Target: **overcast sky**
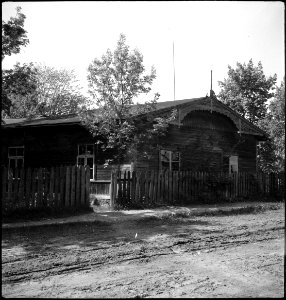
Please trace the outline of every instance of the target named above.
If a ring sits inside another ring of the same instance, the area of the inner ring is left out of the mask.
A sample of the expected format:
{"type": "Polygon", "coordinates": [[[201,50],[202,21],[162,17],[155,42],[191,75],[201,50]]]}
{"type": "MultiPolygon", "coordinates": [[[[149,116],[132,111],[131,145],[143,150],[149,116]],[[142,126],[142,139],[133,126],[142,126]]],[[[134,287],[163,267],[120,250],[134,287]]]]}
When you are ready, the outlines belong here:
{"type": "Polygon", "coordinates": [[[217,95],[220,89],[217,83],[227,77],[228,65],[235,67],[237,62],[247,63],[251,57],[256,65],[261,60],[266,76],[277,74],[279,85],[283,78],[285,69],[284,30],[284,3],[278,1],[274,2],[196,1],[154,1],[82,2],[67,2],[8,2],[2,3],[2,19],[7,20],[16,14],[15,7],[22,6],[22,12],[26,15],[25,26],[31,44],[21,48],[21,53],[5,58],[2,63],[2,69],[11,68],[17,61],[21,63],[38,62],[58,68],[74,69],[83,87],[83,91],[87,94],[87,68],[94,58],[100,58],[108,48],[114,51],[120,33],[124,33],[127,39],[127,43],[132,49],[136,48],[144,55],[144,64],[148,73],[154,64],[157,74],[157,78],[153,84],[152,93],[159,92],[161,96],[159,101],[173,100],[174,96],[173,47],[173,40],[175,47],[175,57],[176,99],[192,98],[205,96],[210,91],[210,74],[213,69],[213,89],[217,95]]]}

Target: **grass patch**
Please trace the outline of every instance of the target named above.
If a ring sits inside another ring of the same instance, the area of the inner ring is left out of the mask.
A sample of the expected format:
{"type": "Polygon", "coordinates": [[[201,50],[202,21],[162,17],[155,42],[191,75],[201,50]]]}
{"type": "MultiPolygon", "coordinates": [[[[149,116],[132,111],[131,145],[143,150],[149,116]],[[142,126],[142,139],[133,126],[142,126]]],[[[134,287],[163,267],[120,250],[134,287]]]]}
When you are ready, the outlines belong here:
{"type": "Polygon", "coordinates": [[[243,207],[238,207],[219,209],[218,208],[212,209],[207,209],[200,211],[193,211],[187,210],[175,212],[169,212],[161,214],[150,216],[145,217],[136,221],[136,223],[142,224],[145,223],[169,223],[188,222],[190,217],[211,216],[226,216],[246,214],[255,214],[262,213],[268,210],[278,210],[282,208],[282,203],[276,203],[274,204],[268,204],[250,205],[243,207]]]}
{"type": "Polygon", "coordinates": [[[228,209],[217,209],[205,211],[197,212],[196,212],[191,215],[198,216],[229,216],[233,215],[250,214],[255,214],[262,213],[268,210],[278,210],[282,208],[282,204],[280,203],[276,203],[278,204],[269,204],[251,205],[244,207],[239,207],[228,209]]]}

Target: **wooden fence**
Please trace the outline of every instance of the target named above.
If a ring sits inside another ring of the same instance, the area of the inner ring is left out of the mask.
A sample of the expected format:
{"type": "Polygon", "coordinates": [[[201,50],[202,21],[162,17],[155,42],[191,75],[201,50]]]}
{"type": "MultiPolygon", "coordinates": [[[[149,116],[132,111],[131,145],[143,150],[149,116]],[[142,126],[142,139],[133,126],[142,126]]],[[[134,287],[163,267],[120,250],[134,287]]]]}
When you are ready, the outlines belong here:
{"type": "Polygon", "coordinates": [[[88,166],[60,166],[62,167],[42,168],[31,168],[15,170],[12,175],[12,170],[8,170],[7,168],[2,168],[2,210],[5,212],[21,208],[31,209],[36,208],[44,208],[49,207],[55,209],[60,209],[70,207],[89,206],[89,197],[90,171],[88,166]]]}
{"type": "Polygon", "coordinates": [[[161,205],[179,205],[195,203],[215,203],[219,201],[230,201],[246,199],[257,199],[263,197],[270,197],[279,199],[283,199],[285,186],[285,174],[261,174],[235,173],[231,174],[225,173],[210,173],[202,172],[180,171],[172,172],[168,171],[163,173],[150,171],[148,172],[113,172],[111,178],[110,199],[112,208],[145,207],[149,207],[161,205]]]}

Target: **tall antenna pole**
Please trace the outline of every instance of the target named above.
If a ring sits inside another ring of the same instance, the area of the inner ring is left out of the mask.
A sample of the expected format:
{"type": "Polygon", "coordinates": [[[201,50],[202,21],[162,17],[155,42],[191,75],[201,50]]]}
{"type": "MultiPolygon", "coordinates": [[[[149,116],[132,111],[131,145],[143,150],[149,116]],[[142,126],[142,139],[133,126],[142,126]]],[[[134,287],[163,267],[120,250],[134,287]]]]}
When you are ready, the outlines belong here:
{"type": "MultiPolygon", "coordinates": [[[[211,71],[211,88],[210,93],[211,107],[211,113],[212,115],[213,107],[213,97],[212,82],[212,69],[211,71]]],[[[212,123],[212,120],[211,121],[212,123]]]]}
{"type": "Polygon", "coordinates": [[[211,92],[212,90],[212,69],[211,71],[211,92]]]}
{"type": "Polygon", "coordinates": [[[173,42],[173,65],[174,79],[174,102],[175,100],[175,69],[174,54],[174,40],[173,42]]]}

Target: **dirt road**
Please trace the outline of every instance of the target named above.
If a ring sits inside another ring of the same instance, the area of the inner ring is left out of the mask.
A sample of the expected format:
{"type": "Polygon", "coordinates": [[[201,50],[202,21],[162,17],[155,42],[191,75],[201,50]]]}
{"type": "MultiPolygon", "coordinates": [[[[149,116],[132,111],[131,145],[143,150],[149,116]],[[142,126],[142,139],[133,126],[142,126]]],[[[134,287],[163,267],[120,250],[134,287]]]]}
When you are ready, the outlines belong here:
{"type": "Polygon", "coordinates": [[[188,213],[184,210],[173,212],[159,213],[147,216],[140,214],[132,218],[120,218],[119,212],[116,219],[103,212],[96,215],[92,221],[53,225],[10,229],[2,229],[2,296],[7,297],[106,297],[110,298],[117,297],[284,297],[284,231],[285,223],[283,205],[257,213],[249,213],[251,210],[231,210],[225,214],[214,213],[206,215],[188,213]]]}

